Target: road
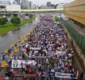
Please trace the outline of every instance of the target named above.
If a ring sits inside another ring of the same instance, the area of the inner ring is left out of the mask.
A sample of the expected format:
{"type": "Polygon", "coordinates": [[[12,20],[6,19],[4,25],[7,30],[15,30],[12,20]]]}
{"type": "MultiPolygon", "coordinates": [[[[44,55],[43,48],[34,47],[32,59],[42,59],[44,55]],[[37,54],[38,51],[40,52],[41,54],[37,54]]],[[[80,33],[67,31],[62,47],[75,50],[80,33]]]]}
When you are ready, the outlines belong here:
{"type": "Polygon", "coordinates": [[[33,23],[30,23],[25,25],[20,28],[20,30],[13,32],[12,31],[10,32],[6,35],[2,37],[0,37],[0,53],[9,48],[11,44],[12,44],[17,41],[19,35],[21,39],[25,34],[26,34],[30,32],[35,26],[38,22],[39,21],[37,16],[34,22],[33,20],[33,23]]]}

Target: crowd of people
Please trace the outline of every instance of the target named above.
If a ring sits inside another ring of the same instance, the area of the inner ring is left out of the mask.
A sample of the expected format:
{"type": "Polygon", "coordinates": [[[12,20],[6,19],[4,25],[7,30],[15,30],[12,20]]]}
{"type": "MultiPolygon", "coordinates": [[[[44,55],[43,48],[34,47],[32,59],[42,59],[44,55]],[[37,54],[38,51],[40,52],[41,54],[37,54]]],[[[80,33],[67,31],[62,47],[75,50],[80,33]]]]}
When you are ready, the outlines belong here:
{"type": "MultiPolygon", "coordinates": [[[[40,76],[41,74],[41,72],[45,71],[50,72],[48,71],[52,72],[69,73],[73,74],[70,76],[75,77],[76,77],[77,73],[76,69],[74,69],[72,64],[73,60],[73,51],[71,47],[69,47],[68,42],[67,36],[65,34],[64,29],[60,27],[57,23],[53,21],[52,17],[42,16],[40,18],[40,22],[38,24],[34,30],[33,28],[33,31],[28,34],[24,36],[23,40],[22,41],[19,37],[18,40],[18,41],[14,43],[14,44],[9,47],[11,48],[7,50],[3,53],[1,53],[1,56],[4,56],[2,57],[1,58],[1,67],[11,67],[12,61],[13,60],[35,60],[36,62],[36,63],[34,66],[33,64],[27,65],[23,68],[19,69],[11,69],[11,72],[17,73],[20,72],[24,74],[25,74],[25,80],[26,80],[27,77],[26,74],[37,74],[33,76],[40,76]],[[39,56],[43,57],[47,56],[45,60],[47,60],[43,63],[38,63],[36,60],[36,56],[39,56]]],[[[23,63],[22,65],[23,66],[23,63]]]]}

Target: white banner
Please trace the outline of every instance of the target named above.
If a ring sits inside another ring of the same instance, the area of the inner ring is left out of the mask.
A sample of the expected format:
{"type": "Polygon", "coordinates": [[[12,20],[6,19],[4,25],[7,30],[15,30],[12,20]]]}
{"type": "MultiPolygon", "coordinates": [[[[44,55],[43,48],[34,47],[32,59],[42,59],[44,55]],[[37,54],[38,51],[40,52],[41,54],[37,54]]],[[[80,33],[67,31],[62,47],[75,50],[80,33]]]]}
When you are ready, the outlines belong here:
{"type": "Polygon", "coordinates": [[[75,77],[71,77],[72,74],[65,73],[55,72],[55,77],[59,78],[72,79],[78,79],[78,73],[77,71],[77,76],[75,77]]]}
{"type": "Polygon", "coordinates": [[[25,65],[30,65],[31,64],[35,65],[37,63],[33,60],[12,60],[11,68],[21,68],[27,66],[25,65]]]}
{"type": "Polygon", "coordinates": [[[30,47],[31,50],[36,50],[34,51],[38,50],[41,50],[41,48],[38,48],[30,47]]]}

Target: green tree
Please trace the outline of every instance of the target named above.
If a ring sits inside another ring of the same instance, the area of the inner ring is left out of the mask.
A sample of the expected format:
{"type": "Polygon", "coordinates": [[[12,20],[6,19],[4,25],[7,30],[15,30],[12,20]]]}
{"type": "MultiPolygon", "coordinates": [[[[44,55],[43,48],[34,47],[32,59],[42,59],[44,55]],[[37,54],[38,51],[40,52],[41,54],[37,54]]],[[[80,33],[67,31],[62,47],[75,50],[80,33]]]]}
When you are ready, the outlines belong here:
{"type": "Polygon", "coordinates": [[[8,21],[8,19],[7,18],[3,18],[4,20],[5,25],[8,21]]]}
{"type": "Polygon", "coordinates": [[[54,18],[56,22],[60,20],[59,19],[56,15],[54,18]]]}
{"type": "Polygon", "coordinates": [[[3,25],[7,23],[8,21],[8,19],[6,18],[0,18],[0,25],[3,25]]]}
{"type": "Polygon", "coordinates": [[[11,23],[15,25],[19,25],[21,21],[20,18],[16,17],[14,17],[11,19],[11,23]]]}

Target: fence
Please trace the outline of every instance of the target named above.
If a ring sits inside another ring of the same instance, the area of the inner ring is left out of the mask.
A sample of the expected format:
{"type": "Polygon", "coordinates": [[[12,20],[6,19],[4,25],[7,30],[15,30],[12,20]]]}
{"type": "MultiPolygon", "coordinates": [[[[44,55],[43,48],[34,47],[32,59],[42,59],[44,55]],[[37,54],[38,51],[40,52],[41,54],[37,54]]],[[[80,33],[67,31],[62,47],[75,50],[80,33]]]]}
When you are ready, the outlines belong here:
{"type": "Polygon", "coordinates": [[[84,54],[85,50],[85,37],[76,30],[72,27],[74,26],[71,26],[68,22],[67,23],[64,19],[60,18],[61,21],[69,32],[73,38],[79,46],[80,48],[83,52],[84,54]]]}

